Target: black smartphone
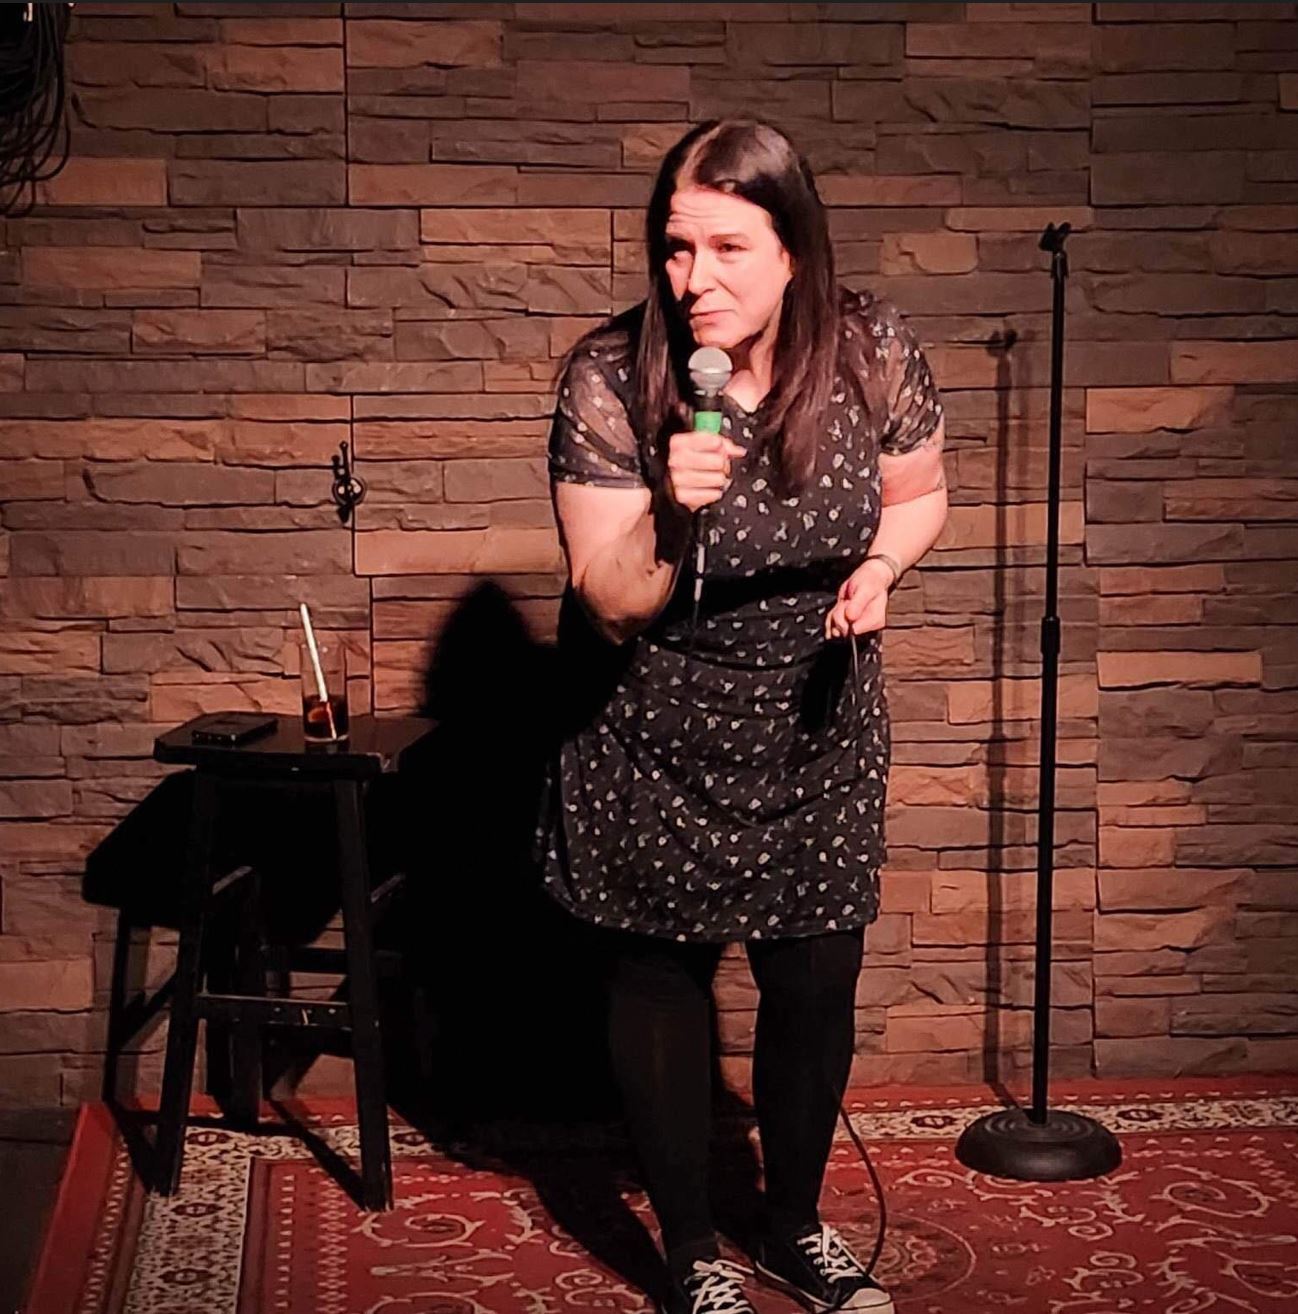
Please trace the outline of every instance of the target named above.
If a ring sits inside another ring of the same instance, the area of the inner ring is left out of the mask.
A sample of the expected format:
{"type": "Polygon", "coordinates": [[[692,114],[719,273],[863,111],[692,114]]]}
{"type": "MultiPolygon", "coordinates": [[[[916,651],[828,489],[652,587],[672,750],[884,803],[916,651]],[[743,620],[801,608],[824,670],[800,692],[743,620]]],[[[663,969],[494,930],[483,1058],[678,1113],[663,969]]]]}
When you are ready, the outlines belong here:
{"type": "Polygon", "coordinates": [[[224,746],[236,746],[256,739],[275,730],[279,719],[271,714],[234,712],[230,713],[214,713],[196,723],[191,730],[191,741],[196,744],[224,746]]]}

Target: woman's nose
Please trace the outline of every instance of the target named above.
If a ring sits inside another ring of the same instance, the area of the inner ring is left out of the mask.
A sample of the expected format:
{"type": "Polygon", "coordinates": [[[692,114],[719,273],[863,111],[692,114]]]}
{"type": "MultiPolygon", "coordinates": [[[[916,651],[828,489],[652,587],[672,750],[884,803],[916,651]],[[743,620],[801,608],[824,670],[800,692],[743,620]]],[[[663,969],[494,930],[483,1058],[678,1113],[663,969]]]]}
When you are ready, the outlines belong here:
{"type": "Polygon", "coordinates": [[[710,287],[713,281],[713,272],[711,262],[704,253],[696,253],[692,259],[686,289],[689,294],[697,296],[710,287]]]}

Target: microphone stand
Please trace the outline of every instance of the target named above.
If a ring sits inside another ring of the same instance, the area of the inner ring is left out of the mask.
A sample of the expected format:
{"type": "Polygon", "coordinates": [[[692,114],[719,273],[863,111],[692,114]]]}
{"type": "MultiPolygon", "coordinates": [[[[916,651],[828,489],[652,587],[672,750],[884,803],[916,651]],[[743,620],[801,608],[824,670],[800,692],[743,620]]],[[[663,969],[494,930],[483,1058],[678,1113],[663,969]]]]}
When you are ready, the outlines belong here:
{"type": "Polygon", "coordinates": [[[1053,288],[1049,435],[1048,532],[1045,611],[1042,621],[1041,750],[1039,789],[1032,1101],[1028,1112],[1017,1106],[987,1115],[966,1126],[955,1147],[956,1158],[968,1168],[990,1175],[1026,1181],[1065,1181],[1099,1177],[1119,1166],[1122,1151],[1115,1137],[1097,1121],[1079,1114],[1047,1108],[1052,954],[1053,859],[1060,620],[1057,610],[1058,581],[1064,307],[1068,265],[1064,247],[1071,225],[1046,226],[1038,246],[1050,253],[1053,288]]]}

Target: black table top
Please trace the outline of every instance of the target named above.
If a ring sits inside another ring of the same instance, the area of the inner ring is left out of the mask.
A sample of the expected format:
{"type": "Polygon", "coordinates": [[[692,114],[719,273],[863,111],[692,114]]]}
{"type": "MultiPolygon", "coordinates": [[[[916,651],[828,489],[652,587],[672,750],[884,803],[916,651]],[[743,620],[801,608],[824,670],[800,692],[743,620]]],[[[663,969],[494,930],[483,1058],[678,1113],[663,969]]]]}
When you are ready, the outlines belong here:
{"type": "Polygon", "coordinates": [[[351,720],[349,740],[342,744],[308,742],[305,738],[300,716],[278,715],[276,729],[254,740],[233,747],[192,742],[192,729],[216,718],[208,713],[167,732],[155,739],[154,759],[163,763],[187,765],[234,774],[295,774],[305,777],[334,778],[365,778],[398,771],[415,749],[430,738],[437,724],[427,718],[357,716],[351,720]]]}

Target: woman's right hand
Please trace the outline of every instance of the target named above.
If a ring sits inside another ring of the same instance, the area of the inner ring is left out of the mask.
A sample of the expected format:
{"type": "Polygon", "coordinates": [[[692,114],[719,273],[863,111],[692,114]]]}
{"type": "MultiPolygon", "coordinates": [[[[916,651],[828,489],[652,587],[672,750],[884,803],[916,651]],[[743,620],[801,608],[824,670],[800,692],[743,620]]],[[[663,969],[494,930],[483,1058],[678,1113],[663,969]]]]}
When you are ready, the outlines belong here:
{"type": "Polygon", "coordinates": [[[690,513],[720,500],[731,482],[731,462],[748,454],[746,450],[723,435],[705,431],[692,430],[673,434],[670,440],[667,463],[666,484],[669,497],[690,513]]]}

